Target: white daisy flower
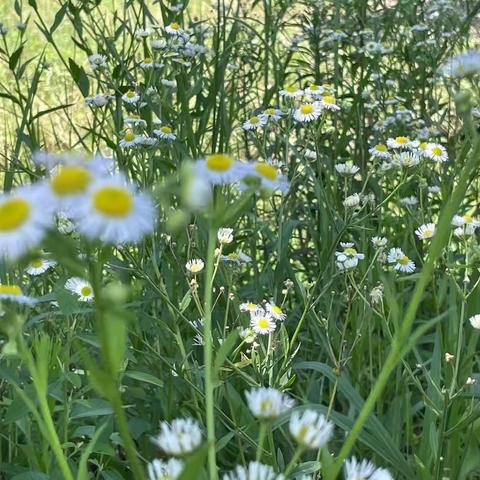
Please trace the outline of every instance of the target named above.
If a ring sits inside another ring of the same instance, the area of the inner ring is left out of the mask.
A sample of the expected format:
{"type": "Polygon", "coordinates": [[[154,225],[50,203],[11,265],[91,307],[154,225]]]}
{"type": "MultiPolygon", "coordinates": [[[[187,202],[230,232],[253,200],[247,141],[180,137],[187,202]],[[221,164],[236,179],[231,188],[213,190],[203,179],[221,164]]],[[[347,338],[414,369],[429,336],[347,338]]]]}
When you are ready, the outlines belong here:
{"type": "Polygon", "coordinates": [[[40,275],[44,273],[56,265],[56,262],[53,260],[39,257],[41,258],[35,258],[31,260],[25,270],[28,275],[35,276],[40,275]]]}
{"type": "Polygon", "coordinates": [[[408,151],[403,151],[393,157],[393,164],[398,165],[402,167],[412,167],[417,165],[420,163],[420,159],[418,155],[414,152],[408,151]]]}
{"type": "Polygon", "coordinates": [[[136,92],[131,90],[129,90],[121,97],[122,101],[128,104],[133,104],[137,103],[140,99],[140,95],[136,92]]]}
{"type": "Polygon", "coordinates": [[[471,236],[475,234],[475,227],[467,224],[467,225],[460,226],[454,229],[453,233],[455,237],[460,238],[465,238],[471,236]]]}
{"type": "Polygon", "coordinates": [[[341,243],[342,248],[343,246],[343,251],[335,251],[336,259],[336,265],[339,270],[348,270],[354,268],[358,265],[358,261],[365,258],[364,254],[358,253],[354,247],[354,243],[341,243]]]}
{"type": "Polygon", "coordinates": [[[146,127],[147,126],[147,122],[139,116],[134,114],[131,114],[123,120],[125,125],[130,125],[146,127]]]}
{"type": "Polygon", "coordinates": [[[238,265],[243,263],[247,263],[251,262],[252,258],[241,251],[237,251],[239,252],[232,252],[226,255],[221,255],[221,260],[227,262],[234,263],[238,265]]]}
{"type": "Polygon", "coordinates": [[[444,146],[437,144],[433,143],[429,143],[425,150],[425,156],[434,161],[439,162],[444,162],[448,161],[448,154],[444,146]]]}
{"type": "Polygon", "coordinates": [[[99,54],[93,54],[88,57],[88,59],[92,70],[103,69],[107,67],[107,58],[105,55],[99,54]]]}
{"type": "Polygon", "coordinates": [[[440,67],[439,72],[442,75],[446,77],[454,77],[461,78],[479,73],[480,71],[480,52],[472,50],[452,57],[440,67]]]}
{"type": "Polygon", "coordinates": [[[352,459],[346,460],[345,465],[344,471],[345,475],[345,480],[394,480],[390,473],[386,469],[378,468],[372,463],[364,459],[361,463],[357,461],[355,457],[350,458],[352,459]]]}
{"type": "Polygon", "coordinates": [[[172,36],[182,36],[186,33],[177,22],[172,22],[172,23],[165,27],[165,29],[166,33],[172,36]]]}
{"type": "Polygon", "coordinates": [[[160,431],[159,435],[151,439],[155,444],[168,455],[177,456],[183,456],[192,452],[198,448],[202,441],[202,431],[198,422],[192,418],[180,419],[175,419],[171,422],[162,421],[160,424],[160,431]]]}
{"type": "Polygon", "coordinates": [[[400,203],[405,206],[414,206],[418,204],[418,198],[414,196],[409,196],[400,199],[400,203]]]}
{"type": "Polygon", "coordinates": [[[222,244],[229,244],[233,242],[233,229],[231,228],[220,228],[217,233],[217,237],[219,242],[222,244]]]}
{"type": "Polygon", "coordinates": [[[377,144],[369,149],[369,153],[374,157],[383,158],[390,158],[391,154],[388,150],[387,146],[383,144],[377,144]]]}
{"type": "Polygon", "coordinates": [[[383,237],[375,236],[371,238],[371,240],[372,244],[375,248],[380,249],[385,247],[388,241],[387,238],[383,237]]]}
{"type": "Polygon", "coordinates": [[[434,194],[439,194],[441,192],[441,188],[440,187],[436,185],[431,185],[433,186],[429,186],[427,190],[428,190],[429,193],[434,194]]]}
{"type": "Polygon", "coordinates": [[[235,161],[231,155],[220,153],[214,153],[216,154],[207,155],[205,159],[197,161],[194,166],[198,175],[202,176],[208,180],[212,184],[223,184],[237,182],[245,175],[247,166],[235,161]]]}
{"type": "Polygon", "coordinates": [[[469,318],[469,321],[472,327],[480,330],[480,314],[477,314],[469,318]]]}
{"type": "Polygon", "coordinates": [[[140,62],[139,66],[144,69],[151,69],[158,65],[154,62],[153,58],[149,57],[147,57],[141,62],[140,62]]]}
{"type": "Polygon", "coordinates": [[[149,463],[147,467],[148,475],[150,480],[177,480],[182,473],[184,465],[185,464],[181,461],[175,458],[171,458],[167,460],[156,459],[149,463]]]}
{"type": "Polygon", "coordinates": [[[302,123],[310,122],[317,119],[321,115],[322,110],[318,103],[309,103],[301,104],[294,112],[293,116],[296,121],[302,123]]]}
{"type": "Polygon", "coordinates": [[[307,148],[304,151],[304,156],[307,158],[315,160],[317,157],[317,155],[315,151],[307,148]]]}
{"type": "Polygon", "coordinates": [[[474,228],[478,228],[480,226],[480,222],[474,217],[472,215],[466,214],[462,216],[456,215],[455,214],[452,220],[451,224],[458,227],[468,225],[474,228]]]}
{"type": "Polygon", "coordinates": [[[276,166],[270,163],[266,162],[256,162],[250,165],[250,174],[255,177],[259,179],[262,187],[273,190],[278,190],[283,193],[287,192],[289,188],[289,184],[287,179],[281,174],[276,166]]]}
{"type": "Polygon", "coordinates": [[[0,194],[0,255],[12,259],[17,258],[36,246],[43,238],[47,228],[53,223],[53,207],[50,195],[43,185],[26,187],[20,187],[8,194],[0,194]]]}
{"type": "Polygon", "coordinates": [[[311,84],[311,85],[306,88],[305,87],[304,93],[308,95],[315,96],[320,96],[325,92],[325,88],[322,86],[317,85],[315,84],[311,84]]]}
{"type": "Polygon", "coordinates": [[[402,136],[398,136],[394,138],[388,138],[387,141],[387,145],[388,147],[393,149],[408,148],[410,144],[410,140],[408,137],[402,136]]]}
{"type": "Polygon", "coordinates": [[[250,325],[254,332],[258,334],[265,335],[274,332],[276,328],[276,324],[275,320],[272,315],[261,308],[249,313],[251,313],[250,325]]]}
{"type": "Polygon", "coordinates": [[[0,284],[0,300],[6,300],[22,304],[31,305],[36,303],[36,299],[24,295],[22,290],[20,286],[12,284],[0,284]]]}
{"type": "Polygon", "coordinates": [[[326,445],[332,436],[333,432],[333,423],[327,420],[324,416],[313,410],[308,409],[301,412],[297,411],[292,413],[289,424],[289,428],[290,432],[299,445],[305,448],[312,449],[319,449],[326,445]]]}
{"type": "Polygon", "coordinates": [[[155,39],[151,41],[151,47],[154,49],[158,50],[166,48],[167,44],[167,41],[164,39],[155,39]]]}
{"type": "Polygon", "coordinates": [[[304,94],[304,91],[294,86],[289,86],[289,87],[279,91],[280,96],[286,97],[289,98],[293,98],[301,96],[304,94]]]}
{"type": "Polygon", "coordinates": [[[243,123],[242,128],[245,130],[255,130],[261,128],[266,124],[266,120],[264,116],[260,115],[260,116],[255,115],[251,117],[248,120],[243,123]]]}
{"type": "Polygon", "coordinates": [[[139,144],[141,139],[141,135],[136,135],[133,131],[129,130],[127,130],[124,135],[122,139],[119,141],[119,145],[123,148],[128,148],[133,147],[139,144]]]}
{"type": "Polygon", "coordinates": [[[360,197],[358,193],[354,193],[353,195],[347,196],[343,202],[344,207],[348,208],[352,208],[357,207],[360,203],[360,197]]]}
{"type": "Polygon", "coordinates": [[[150,28],[140,28],[135,31],[135,37],[138,38],[146,38],[152,34],[152,29],[150,28]]]}
{"type": "Polygon", "coordinates": [[[251,461],[246,467],[239,465],[233,471],[228,473],[223,476],[223,480],[285,480],[284,475],[280,474],[276,474],[272,467],[261,463],[256,461],[251,461]]]}
{"type": "Polygon", "coordinates": [[[415,263],[407,256],[404,253],[400,248],[393,248],[389,250],[387,258],[388,263],[393,264],[395,269],[401,272],[407,273],[411,273],[415,271],[415,263]]]}
{"type": "Polygon", "coordinates": [[[276,320],[283,321],[285,320],[287,316],[280,307],[272,303],[267,302],[265,306],[266,311],[276,320]]]}
{"type": "Polygon", "coordinates": [[[339,173],[343,175],[354,175],[360,171],[359,167],[353,164],[353,162],[349,161],[350,162],[336,164],[335,166],[335,170],[339,173]]]}
{"type": "Polygon", "coordinates": [[[282,111],[279,109],[271,107],[265,109],[260,116],[265,122],[266,122],[270,120],[277,121],[281,119],[282,115],[282,111]]]}
{"type": "Polygon", "coordinates": [[[92,285],[89,282],[78,277],[72,277],[67,280],[65,284],[65,288],[79,297],[78,299],[83,302],[91,302],[94,298],[94,293],[92,285]]]}
{"type": "Polygon", "coordinates": [[[203,260],[199,259],[190,259],[186,264],[186,269],[191,273],[196,274],[201,272],[204,268],[204,264],[203,260]]]}
{"type": "Polygon", "coordinates": [[[101,107],[105,106],[108,102],[114,99],[114,97],[106,95],[100,94],[98,94],[92,97],[87,97],[83,100],[87,106],[97,107],[101,107]]]}
{"type": "Polygon", "coordinates": [[[314,102],[316,103],[320,106],[322,110],[338,111],[340,108],[336,103],[336,98],[331,95],[324,95],[318,102],[314,102]]]}
{"type": "Polygon", "coordinates": [[[101,177],[90,184],[84,201],[72,206],[71,215],[77,226],[78,231],[90,239],[98,239],[106,243],[117,245],[132,242],[137,242],[153,230],[155,217],[155,209],[152,201],[148,195],[142,192],[137,192],[133,185],[129,184],[122,175],[107,177],[101,177]]]}
{"type": "Polygon", "coordinates": [[[415,233],[421,241],[422,240],[428,239],[433,237],[435,233],[436,227],[436,225],[432,223],[426,223],[428,224],[421,225],[415,232],[415,233]]]}
{"type": "Polygon", "coordinates": [[[256,304],[252,302],[248,302],[240,304],[239,308],[241,312],[253,312],[261,308],[261,306],[256,304]]]}
{"type": "Polygon", "coordinates": [[[158,129],[153,130],[153,133],[157,136],[162,139],[169,140],[175,140],[176,136],[173,132],[171,128],[171,127],[165,125],[163,126],[162,126],[158,129]]]}
{"type": "Polygon", "coordinates": [[[263,420],[272,420],[278,418],[283,413],[289,409],[291,405],[291,401],[281,392],[273,388],[259,387],[261,388],[254,388],[245,393],[249,409],[256,418],[263,420]]]}

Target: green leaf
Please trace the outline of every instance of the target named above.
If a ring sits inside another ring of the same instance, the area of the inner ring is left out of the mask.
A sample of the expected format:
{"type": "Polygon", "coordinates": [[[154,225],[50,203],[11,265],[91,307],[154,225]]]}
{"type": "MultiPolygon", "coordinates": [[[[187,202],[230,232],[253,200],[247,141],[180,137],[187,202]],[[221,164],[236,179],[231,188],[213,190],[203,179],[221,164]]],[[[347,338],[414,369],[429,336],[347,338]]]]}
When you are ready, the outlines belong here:
{"type": "Polygon", "coordinates": [[[57,12],[55,16],[54,21],[51,27],[50,28],[50,34],[51,36],[61,23],[68,9],[68,2],[66,2],[57,12]]]}
{"type": "Polygon", "coordinates": [[[24,47],[21,45],[18,49],[13,52],[9,59],[9,66],[10,70],[14,71],[17,64],[19,60],[24,47]]]}
{"type": "Polygon", "coordinates": [[[87,76],[83,67],[79,66],[72,58],[69,58],[69,64],[71,75],[81,92],[84,97],[87,97],[89,93],[89,80],[87,76]]]}
{"type": "Polygon", "coordinates": [[[161,380],[154,376],[148,373],[139,371],[127,371],[124,375],[129,378],[131,378],[137,380],[141,382],[147,383],[161,387],[163,386],[163,382],[161,380]]]}
{"type": "Polygon", "coordinates": [[[199,480],[199,474],[203,469],[208,450],[205,445],[192,455],[187,462],[183,471],[178,480],[199,480]]]}
{"type": "Polygon", "coordinates": [[[78,400],[73,403],[72,412],[71,410],[70,420],[108,415],[112,415],[113,411],[110,405],[110,403],[102,399],[90,399],[86,400],[78,400]]]}
{"type": "Polygon", "coordinates": [[[79,463],[79,467],[77,476],[77,480],[89,480],[90,477],[88,473],[88,464],[87,464],[89,457],[93,451],[101,435],[105,429],[107,425],[106,421],[96,430],[94,435],[92,439],[82,454],[79,463]]]}

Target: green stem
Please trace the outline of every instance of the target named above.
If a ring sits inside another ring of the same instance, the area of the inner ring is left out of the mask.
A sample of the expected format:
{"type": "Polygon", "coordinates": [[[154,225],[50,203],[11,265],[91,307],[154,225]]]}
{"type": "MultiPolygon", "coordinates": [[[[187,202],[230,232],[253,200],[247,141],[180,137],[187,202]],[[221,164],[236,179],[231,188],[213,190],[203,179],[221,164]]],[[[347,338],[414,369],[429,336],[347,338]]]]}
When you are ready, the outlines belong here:
{"type": "Polygon", "coordinates": [[[217,479],[215,443],[214,404],[214,388],[212,371],[213,365],[212,323],[212,293],[215,256],[214,255],[216,243],[216,229],[210,224],[208,235],[208,241],[206,267],[205,289],[204,298],[204,360],[205,390],[206,414],[207,439],[208,449],[208,464],[209,478],[213,480],[217,479]]]}
{"type": "Polygon", "coordinates": [[[267,431],[267,424],[263,421],[261,421],[260,424],[258,441],[256,453],[256,461],[260,461],[262,456],[263,450],[263,446],[267,431]]]}

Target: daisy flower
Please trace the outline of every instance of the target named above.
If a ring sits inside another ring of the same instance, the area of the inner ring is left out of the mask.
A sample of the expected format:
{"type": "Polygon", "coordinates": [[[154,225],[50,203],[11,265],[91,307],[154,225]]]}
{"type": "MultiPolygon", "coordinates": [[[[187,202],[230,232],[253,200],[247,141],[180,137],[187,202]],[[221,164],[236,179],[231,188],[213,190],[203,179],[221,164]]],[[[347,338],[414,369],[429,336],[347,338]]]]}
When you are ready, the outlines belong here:
{"type": "Polygon", "coordinates": [[[440,67],[439,72],[442,75],[446,77],[454,77],[461,78],[475,74],[480,72],[480,52],[472,50],[452,57],[440,67]]]}
{"type": "Polygon", "coordinates": [[[480,314],[477,314],[469,318],[469,321],[472,327],[480,330],[480,314]]]}
{"type": "Polygon", "coordinates": [[[250,325],[254,332],[258,334],[265,335],[274,332],[276,328],[276,323],[274,318],[272,315],[261,308],[249,313],[251,313],[250,325]]]}
{"type": "Polygon", "coordinates": [[[293,98],[298,97],[304,94],[304,91],[294,86],[289,86],[289,87],[279,91],[280,96],[286,97],[289,98],[293,98]]]}
{"type": "Polygon", "coordinates": [[[213,185],[231,183],[239,181],[243,177],[246,170],[246,166],[234,160],[234,159],[231,155],[220,153],[216,153],[206,156],[205,160],[200,160],[196,162],[194,167],[196,170],[197,174],[205,178],[213,185]]]}
{"type": "Polygon", "coordinates": [[[322,86],[317,85],[315,84],[311,84],[304,90],[305,94],[311,95],[314,96],[320,96],[325,92],[325,88],[322,86]]]}
{"type": "Polygon", "coordinates": [[[354,268],[358,265],[358,261],[365,258],[364,254],[358,253],[356,249],[354,248],[354,244],[349,242],[343,242],[340,244],[344,250],[335,252],[336,257],[336,261],[337,267],[341,270],[345,270],[354,268]]]}
{"type": "Polygon", "coordinates": [[[53,207],[50,196],[44,186],[31,186],[29,187],[20,187],[8,194],[0,194],[0,256],[4,256],[12,259],[16,259],[38,244],[43,239],[46,229],[53,223],[53,207]]]}
{"type": "Polygon", "coordinates": [[[302,412],[297,411],[293,413],[290,418],[289,427],[290,432],[299,445],[305,448],[312,449],[319,449],[326,445],[332,436],[333,432],[333,423],[327,420],[324,416],[313,410],[308,409],[302,412]]]}
{"type": "Polygon", "coordinates": [[[133,104],[137,103],[140,99],[140,95],[134,91],[130,90],[129,90],[121,97],[123,102],[127,103],[128,104],[133,104]]]}
{"type": "Polygon", "coordinates": [[[353,208],[359,205],[360,203],[360,197],[358,193],[354,193],[353,195],[347,196],[343,202],[344,207],[349,208],[353,208]]]}
{"type": "Polygon", "coordinates": [[[78,231],[89,239],[98,239],[106,243],[116,245],[131,242],[137,242],[153,230],[155,215],[155,209],[152,201],[149,196],[142,192],[137,192],[133,185],[129,184],[121,174],[109,177],[101,177],[90,184],[84,200],[71,208],[71,215],[77,226],[78,231]]]}
{"type": "Polygon", "coordinates": [[[172,22],[172,23],[165,27],[165,29],[166,33],[172,36],[182,36],[186,33],[177,22],[172,22]]]}
{"type": "Polygon", "coordinates": [[[252,258],[241,251],[237,251],[239,252],[232,252],[227,255],[223,255],[220,257],[222,261],[238,264],[251,262],[252,258]]]}
{"type": "Polygon", "coordinates": [[[204,268],[204,264],[203,260],[199,259],[190,259],[186,264],[186,269],[191,273],[196,274],[201,272],[204,268]]]}
{"type": "Polygon", "coordinates": [[[167,459],[169,460],[156,459],[149,463],[147,467],[148,474],[149,480],[177,480],[182,473],[184,465],[183,461],[173,458],[167,459]]]}
{"type": "Polygon", "coordinates": [[[135,31],[135,37],[138,38],[146,38],[152,34],[152,29],[150,28],[140,28],[135,31]]]}
{"type": "Polygon", "coordinates": [[[301,123],[310,122],[317,119],[320,115],[322,110],[320,106],[316,103],[307,103],[299,106],[294,112],[294,118],[296,121],[301,123]]]}
{"type": "Polygon", "coordinates": [[[336,111],[340,110],[340,108],[336,103],[336,99],[331,95],[325,95],[317,102],[320,107],[324,110],[336,111]]]}
{"type": "Polygon", "coordinates": [[[347,162],[345,163],[340,163],[335,165],[335,170],[339,173],[343,175],[354,175],[360,171],[359,167],[354,165],[353,162],[347,162]]]}
{"type": "Polygon", "coordinates": [[[281,119],[282,113],[283,112],[279,109],[271,107],[270,107],[266,109],[265,109],[260,116],[261,120],[262,119],[266,122],[270,120],[276,121],[281,119]]]}
{"type": "Polygon", "coordinates": [[[29,263],[25,270],[27,274],[32,276],[36,276],[44,273],[56,265],[56,262],[53,260],[42,258],[33,258],[29,263]]]}
{"type": "Polygon", "coordinates": [[[430,159],[437,162],[444,162],[448,161],[448,154],[444,146],[437,144],[433,143],[429,143],[425,149],[425,156],[430,159]]]}
{"type": "Polygon", "coordinates": [[[280,474],[276,474],[272,467],[261,463],[256,461],[251,461],[247,466],[243,466],[239,465],[233,471],[228,473],[223,476],[223,480],[285,480],[284,475],[280,474]]]}
{"type": "Polygon", "coordinates": [[[407,151],[403,151],[393,157],[393,163],[398,165],[402,167],[412,167],[417,165],[420,163],[420,159],[418,155],[414,152],[407,151]]]}
{"type": "Polygon", "coordinates": [[[162,139],[169,140],[175,140],[176,136],[173,132],[170,126],[163,126],[158,129],[153,130],[153,133],[157,136],[162,139]]]}
{"type": "Polygon", "coordinates": [[[415,232],[415,233],[421,241],[422,240],[428,239],[433,237],[435,233],[436,225],[432,223],[426,223],[428,224],[421,225],[415,232]]]}
{"type": "Polygon", "coordinates": [[[398,136],[396,137],[387,139],[387,145],[388,147],[393,149],[408,148],[410,144],[410,141],[408,137],[402,136],[398,136]]]}
{"type": "Polygon", "coordinates": [[[387,243],[387,238],[383,237],[375,236],[371,238],[371,240],[372,244],[375,248],[380,249],[385,247],[387,243]]]}
{"type": "Polygon", "coordinates": [[[286,315],[280,307],[272,303],[266,303],[265,309],[274,319],[279,321],[283,321],[286,319],[286,315]]]}
{"type": "Polygon", "coordinates": [[[266,123],[266,119],[261,115],[260,116],[254,115],[244,122],[242,128],[245,130],[255,130],[263,127],[266,123]]]}
{"type": "Polygon", "coordinates": [[[405,206],[414,206],[418,204],[418,198],[414,196],[409,196],[400,199],[400,203],[405,206]]]}
{"type": "Polygon", "coordinates": [[[391,153],[388,150],[387,146],[383,144],[377,144],[369,149],[369,153],[374,157],[381,158],[387,158],[391,157],[391,153]]]}
{"type": "Polygon", "coordinates": [[[21,304],[31,305],[36,303],[36,299],[24,295],[22,290],[20,286],[12,284],[0,284],[0,300],[7,300],[21,304]]]}
{"type": "Polygon", "coordinates": [[[93,54],[88,57],[91,69],[93,70],[102,69],[107,67],[107,58],[105,55],[97,54],[93,54]]]}
{"type": "Polygon", "coordinates": [[[47,184],[50,193],[54,200],[62,210],[68,212],[73,203],[78,202],[85,193],[92,180],[92,174],[86,167],[78,165],[63,165],[58,167],[50,178],[47,184]]]}
{"type": "Polygon", "coordinates": [[[378,468],[372,463],[366,460],[361,461],[363,462],[358,462],[355,457],[350,458],[352,459],[346,460],[344,470],[345,476],[345,480],[393,480],[392,475],[386,469],[378,468]]]}
{"type": "Polygon", "coordinates": [[[119,141],[119,145],[123,148],[127,148],[135,146],[139,144],[140,136],[135,134],[132,130],[127,130],[124,135],[122,139],[119,141]]]}
{"type": "Polygon", "coordinates": [[[156,67],[159,68],[163,66],[163,64],[159,64],[155,62],[154,62],[153,58],[149,57],[147,57],[141,62],[140,62],[139,66],[144,69],[151,69],[156,67]]]}
{"type": "Polygon", "coordinates": [[[259,387],[261,388],[254,388],[245,393],[249,409],[256,418],[263,420],[272,420],[278,418],[283,413],[289,409],[291,405],[291,400],[279,391],[273,388],[259,387]]]}
{"type": "Polygon", "coordinates": [[[220,244],[229,244],[233,242],[233,229],[231,228],[220,228],[217,233],[217,237],[220,244]]]}
{"type": "Polygon", "coordinates": [[[66,289],[79,297],[78,299],[83,302],[91,302],[94,298],[94,294],[92,285],[89,282],[78,277],[71,277],[66,281],[65,286],[66,289]]]}
{"type": "Polygon", "coordinates": [[[476,228],[480,226],[480,222],[473,217],[472,215],[466,214],[462,216],[456,215],[455,214],[452,220],[451,224],[458,227],[465,226],[470,226],[474,228],[476,228]]]}
{"type": "Polygon", "coordinates": [[[132,114],[129,115],[129,116],[124,119],[124,124],[128,125],[141,126],[145,127],[147,126],[147,122],[138,115],[132,114]]]}
{"type": "Polygon", "coordinates": [[[261,186],[273,190],[278,190],[284,193],[288,190],[289,184],[285,177],[279,172],[278,168],[270,163],[266,162],[257,162],[250,165],[252,175],[260,180],[261,186]]]}
{"type": "Polygon", "coordinates": [[[197,449],[200,445],[202,441],[202,432],[199,423],[193,418],[180,419],[175,419],[171,422],[162,421],[160,424],[160,434],[151,440],[162,450],[169,455],[180,457],[190,453],[197,449]]]}
{"type": "Polygon", "coordinates": [[[244,303],[241,303],[239,307],[241,312],[253,312],[261,308],[260,306],[252,302],[248,302],[244,303]]]}
{"type": "Polygon", "coordinates": [[[393,264],[395,269],[401,272],[406,273],[410,273],[414,272],[415,268],[415,263],[407,256],[404,253],[400,248],[393,248],[389,250],[387,258],[388,263],[393,264]]]}

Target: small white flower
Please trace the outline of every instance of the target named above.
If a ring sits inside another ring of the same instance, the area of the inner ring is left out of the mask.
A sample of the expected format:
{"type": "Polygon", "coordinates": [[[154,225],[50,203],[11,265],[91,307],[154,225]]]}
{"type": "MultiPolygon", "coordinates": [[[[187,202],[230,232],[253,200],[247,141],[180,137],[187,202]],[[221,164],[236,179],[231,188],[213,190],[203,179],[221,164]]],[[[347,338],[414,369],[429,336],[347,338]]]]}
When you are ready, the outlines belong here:
{"type": "Polygon", "coordinates": [[[364,459],[360,464],[354,456],[350,459],[345,461],[345,480],[394,480],[390,473],[386,469],[378,468],[372,463],[364,459]]]}
{"type": "Polygon", "coordinates": [[[387,238],[383,237],[375,236],[371,238],[371,240],[372,244],[375,248],[380,249],[385,247],[388,241],[387,238]]]}
{"type": "Polygon", "coordinates": [[[313,410],[308,409],[302,412],[297,411],[292,413],[289,424],[289,428],[290,432],[294,438],[302,447],[312,449],[319,449],[326,445],[332,436],[333,432],[333,423],[329,422],[324,416],[313,410]]]}
{"type": "Polygon", "coordinates": [[[87,302],[91,302],[94,297],[94,292],[92,286],[89,282],[78,277],[72,277],[67,280],[65,284],[65,288],[78,296],[80,301],[87,302]]]}
{"type": "Polygon", "coordinates": [[[387,145],[388,147],[393,149],[410,148],[412,145],[412,143],[408,137],[402,136],[398,136],[396,137],[387,139],[387,145]]]}
{"type": "Polygon", "coordinates": [[[223,480],[283,480],[286,478],[281,474],[276,474],[271,466],[265,465],[259,462],[254,461],[249,463],[247,467],[239,465],[233,471],[228,473],[223,476],[223,480]]]}
{"type": "Polygon", "coordinates": [[[426,223],[428,224],[421,225],[415,232],[415,233],[421,241],[422,240],[428,239],[433,237],[435,233],[436,227],[436,225],[432,223],[426,223]]]}
{"type": "Polygon", "coordinates": [[[56,261],[44,258],[33,258],[29,263],[25,270],[28,274],[32,276],[36,276],[44,273],[56,265],[56,261]]]}
{"type": "Polygon", "coordinates": [[[303,123],[310,122],[317,119],[321,115],[322,109],[316,101],[315,103],[306,103],[299,106],[294,112],[294,119],[298,122],[303,123]]]}
{"type": "Polygon", "coordinates": [[[286,315],[280,307],[272,303],[267,302],[265,306],[266,311],[276,320],[283,321],[285,320],[287,316],[286,315]]]}
{"type": "Polygon", "coordinates": [[[428,158],[436,162],[444,162],[448,161],[448,154],[444,146],[437,144],[433,143],[429,143],[425,149],[424,155],[428,158]]]}
{"type": "Polygon", "coordinates": [[[383,144],[377,144],[369,149],[369,153],[374,157],[383,158],[390,158],[391,154],[388,150],[387,146],[383,144]]]}
{"type": "Polygon", "coordinates": [[[480,52],[471,50],[471,51],[457,55],[451,58],[444,64],[440,67],[439,72],[442,75],[446,77],[454,77],[461,78],[479,73],[480,71],[480,52]]]}
{"type": "Polygon", "coordinates": [[[204,264],[203,260],[199,259],[190,259],[186,264],[186,269],[190,272],[194,274],[196,274],[200,272],[204,269],[204,264]]]}
{"type": "Polygon", "coordinates": [[[479,227],[480,223],[476,218],[471,215],[467,214],[466,214],[462,216],[458,215],[454,215],[451,224],[458,227],[465,226],[470,226],[474,229],[479,227]]]}
{"type": "Polygon", "coordinates": [[[275,419],[290,408],[291,403],[285,395],[279,391],[273,388],[259,387],[261,388],[255,388],[245,393],[249,408],[252,413],[256,418],[264,420],[271,420],[275,419]]]}
{"type": "Polygon", "coordinates": [[[219,242],[222,244],[229,244],[233,242],[233,229],[231,228],[220,228],[217,233],[217,237],[219,242]]]}
{"type": "Polygon", "coordinates": [[[203,177],[209,182],[214,185],[238,182],[242,178],[243,178],[249,166],[236,161],[231,155],[220,153],[214,153],[216,154],[207,155],[206,158],[195,162],[194,167],[195,170],[198,175],[203,177]]]}
{"type": "Polygon", "coordinates": [[[244,122],[242,126],[244,130],[255,130],[264,127],[266,123],[266,119],[264,116],[260,115],[261,116],[254,115],[244,122]]]}
{"type": "Polygon", "coordinates": [[[252,258],[241,251],[237,251],[239,252],[232,252],[227,255],[221,255],[221,260],[227,262],[238,264],[251,262],[252,258]]]}
{"type": "Polygon", "coordinates": [[[335,166],[335,170],[339,173],[345,175],[354,175],[360,171],[360,167],[356,166],[351,162],[347,162],[345,163],[336,164],[335,166]]]}
{"type": "Polygon", "coordinates": [[[155,444],[168,455],[177,456],[182,456],[191,453],[199,447],[202,441],[202,432],[199,424],[194,418],[188,418],[184,419],[174,419],[171,423],[164,421],[160,423],[160,434],[152,439],[155,444]]]}
{"type": "Polygon", "coordinates": [[[107,67],[107,58],[105,55],[97,54],[93,54],[88,57],[92,70],[102,69],[107,67]]]}
{"type": "Polygon", "coordinates": [[[469,321],[472,327],[480,330],[480,314],[473,315],[475,316],[470,317],[469,321]]]}
{"type": "Polygon", "coordinates": [[[370,298],[373,305],[377,304],[381,302],[382,301],[384,288],[382,284],[376,286],[372,289],[370,293],[370,298]]]}
{"type": "Polygon", "coordinates": [[[172,22],[172,23],[165,27],[165,29],[166,33],[172,36],[182,36],[186,33],[177,22],[172,22]]]}
{"type": "Polygon", "coordinates": [[[358,253],[356,249],[354,248],[354,244],[349,242],[345,243],[341,243],[342,248],[343,246],[343,251],[339,251],[335,252],[336,258],[336,264],[340,271],[347,270],[355,268],[358,264],[358,261],[364,259],[364,254],[358,253]]]}
{"type": "Polygon", "coordinates": [[[393,164],[408,168],[408,167],[412,167],[417,165],[420,163],[420,159],[418,155],[414,152],[408,151],[403,151],[393,157],[393,164]]]}
{"type": "Polygon", "coordinates": [[[147,467],[148,472],[149,480],[177,480],[180,476],[183,470],[184,463],[176,458],[172,458],[167,460],[156,459],[149,463],[147,467]]]}
{"type": "Polygon", "coordinates": [[[36,299],[24,295],[22,290],[19,285],[9,284],[0,284],[0,300],[6,300],[14,302],[21,304],[30,305],[36,303],[36,299]]]}
{"type": "Polygon", "coordinates": [[[336,99],[331,95],[324,95],[318,102],[314,102],[323,110],[337,111],[341,109],[340,108],[336,103],[336,99]]]}
{"type": "Polygon", "coordinates": [[[157,136],[162,139],[169,140],[175,140],[176,136],[173,132],[171,128],[171,127],[165,125],[163,126],[162,126],[158,129],[153,130],[153,133],[157,136]]]}
{"type": "Polygon", "coordinates": [[[270,107],[266,109],[265,109],[260,116],[266,122],[271,120],[276,121],[280,120],[282,116],[282,111],[279,109],[271,107],[270,107]]]}
{"type": "Polygon", "coordinates": [[[325,93],[325,89],[324,87],[319,85],[311,84],[311,85],[306,88],[305,87],[304,93],[308,95],[314,96],[314,97],[323,95],[324,91],[325,93]]]}
{"type": "Polygon", "coordinates": [[[136,92],[131,90],[129,90],[121,97],[123,102],[124,102],[128,104],[133,104],[137,103],[140,99],[140,95],[136,92]]]}
{"type": "Polygon", "coordinates": [[[301,96],[305,93],[300,89],[294,86],[290,86],[285,89],[281,90],[280,90],[279,94],[284,97],[291,98],[293,98],[301,96]]]}
{"type": "Polygon", "coordinates": [[[252,177],[259,178],[261,187],[275,191],[277,190],[283,193],[287,192],[289,188],[289,182],[279,170],[276,166],[268,162],[255,162],[247,165],[248,170],[245,173],[252,177]]]}
{"type": "Polygon", "coordinates": [[[151,28],[140,28],[135,31],[135,37],[138,38],[143,39],[141,38],[146,38],[153,33],[151,28]]]}
{"type": "Polygon", "coordinates": [[[260,306],[252,302],[248,302],[240,304],[239,308],[241,312],[253,312],[261,308],[260,306]]]}
{"type": "Polygon", "coordinates": [[[272,315],[261,308],[249,313],[251,313],[250,325],[255,333],[263,335],[271,333],[275,331],[276,327],[276,323],[274,318],[272,315]]]}
{"type": "Polygon", "coordinates": [[[360,203],[360,197],[358,193],[354,193],[353,195],[347,196],[343,202],[343,205],[347,208],[352,208],[357,207],[360,203]]]}
{"type": "Polygon", "coordinates": [[[407,256],[404,253],[400,248],[393,248],[389,250],[387,258],[388,263],[393,264],[395,269],[402,272],[406,273],[410,273],[414,272],[415,268],[415,263],[407,256]]]}
{"type": "Polygon", "coordinates": [[[408,196],[410,197],[405,197],[400,199],[400,203],[405,206],[414,206],[418,204],[418,198],[414,196],[408,196]]]}

